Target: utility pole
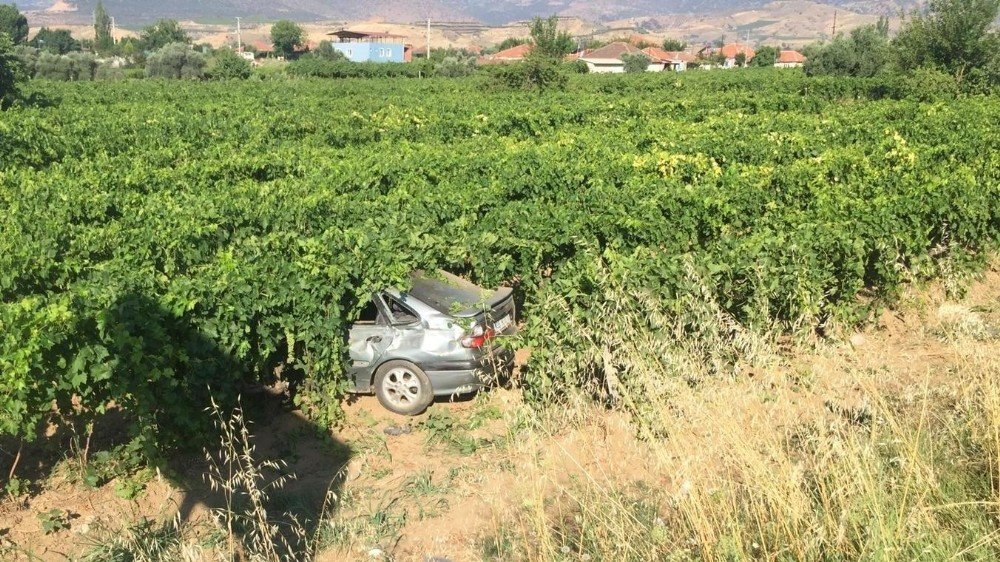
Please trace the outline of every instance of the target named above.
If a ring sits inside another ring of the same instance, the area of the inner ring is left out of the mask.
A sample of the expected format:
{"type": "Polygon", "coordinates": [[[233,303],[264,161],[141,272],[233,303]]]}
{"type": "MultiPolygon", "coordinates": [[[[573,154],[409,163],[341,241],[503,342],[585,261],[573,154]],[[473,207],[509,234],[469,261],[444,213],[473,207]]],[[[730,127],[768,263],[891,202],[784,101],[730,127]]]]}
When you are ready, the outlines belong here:
{"type": "Polygon", "coordinates": [[[242,40],[241,29],[241,17],[236,17],[237,27],[238,50],[239,54],[243,52],[242,40]]]}
{"type": "Polygon", "coordinates": [[[832,30],[832,38],[836,38],[837,22],[837,10],[835,10],[833,19],[832,30]]]}
{"type": "Polygon", "coordinates": [[[429,16],[427,20],[426,37],[426,55],[428,60],[430,60],[431,54],[430,40],[431,34],[431,21],[429,16]]]}
{"type": "Polygon", "coordinates": [[[115,17],[111,15],[110,19],[111,27],[111,34],[112,44],[116,44],[116,38],[115,40],[116,32],[116,28],[115,17]]]}

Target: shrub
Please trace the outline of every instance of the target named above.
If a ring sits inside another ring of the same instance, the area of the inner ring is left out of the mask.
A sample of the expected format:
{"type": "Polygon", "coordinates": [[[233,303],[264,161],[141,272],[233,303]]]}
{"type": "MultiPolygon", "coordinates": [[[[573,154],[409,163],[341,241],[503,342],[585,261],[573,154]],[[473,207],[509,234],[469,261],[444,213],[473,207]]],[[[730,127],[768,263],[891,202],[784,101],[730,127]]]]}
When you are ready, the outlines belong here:
{"type": "Polygon", "coordinates": [[[496,87],[517,90],[561,90],[565,88],[567,77],[559,70],[560,60],[542,57],[530,57],[523,62],[501,66],[493,73],[493,82],[496,87]]]}
{"type": "Polygon", "coordinates": [[[342,52],[334,48],[330,41],[321,41],[316,49],[309,53],[306,57],[329,61],[344,61],[348,59],[342,52]]]}
{"type": "Polygon", "coordinates": [[[621,56],[621,59],[624,63],[624,71],[627,73],[639,73],[644,72],[647,70],[651,60],[645,54],[626,54],[621,56]]]}
{"type": "Polygon", "coordinates": [[[64,56],[69,60],[70,66],[70,80],[83,81],[91,81],[95,78],[95,74],[98,64],[96,58],[91,53],[74,52],[64,56]]]}
{"type": "Polygon", "coordinates": [[[589,73],[589,68],[585,61],[580,60],[576,60],[567,65],[570,70],[575,73],[581,74],[585,74],[589,73]]]}
{"type": "MultiPolygon", "coordinates": [[[[101,64],[96,67],[94,78],[96,80],[121,80],[126,78],[128,70],[106,64],[101,64]]],[[[127,69],[130,70],[142,70],[140,69],[127,69]]],[[[139,76],[140,77],[144,76],[144,73],[139,76]]]]}
{"type": "Polygon", "coordinates": [[[233,51],[228,49],[222,49],[216,54],[211,72],[212,77],[218,79],[246,79],[250,77],[252,73],[252,64],[233,51]]]}
{"type": "Polygon", "coordinates": [[[62,81],[67,81],[71,79],[72,65],[71,61],[67,57],[45,52],[39,54],[36,64],[34,77],[37,78],[62,81]]]}
{"type": "Polygon", "coordinates": [[[949,99],[954,99],[959,93],[959,84],[952,75],[937,69],[924,67],[917,69],[911,73],[902,76],[901,83],[902,96],[924,102],[949,99]]]}
{"type": "Polygon", "coordinates": [[[462,77],[470,75],[475,72],[474,59],[463,59],[456,57],[448,57],[436,66],[435,73],[440,76],[453,78],[457,77],[462,77]]]}
{"type": "Polygon", "coordinates": [[[146,65],[146,76],[153,77],[178,79],[185,78],[202,78],[206,61],[202,55],[190,49],[189,45],[182,43],[171,43],[151,55],[146,65]]]}

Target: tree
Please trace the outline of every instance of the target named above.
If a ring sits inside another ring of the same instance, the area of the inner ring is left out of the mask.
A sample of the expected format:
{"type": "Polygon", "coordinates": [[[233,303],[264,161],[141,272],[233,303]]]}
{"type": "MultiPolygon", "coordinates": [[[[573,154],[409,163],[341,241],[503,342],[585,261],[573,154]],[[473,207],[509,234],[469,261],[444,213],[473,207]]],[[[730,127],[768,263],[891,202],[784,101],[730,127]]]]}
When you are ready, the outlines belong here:
{"type": "Polygon", "coordinates": [[[106,53],[111,51],[114,46],[114,42],[111,31],[111,20],[103,6],[103,3],[99,0],[94,11],[94,26],[95,30],[94,49],[99,53],[106,53]]]}
{"type": "Polygon", "coordinates": [[[528,43],[531,40],[524,38],[512,37],[508,37],[498,44],[496,48],[497,52],[505,50],[521,45],[528,43]]]}
{"type": "Polygon", "coordinates": [[[26,78],[21,62],[14,53],[14,43],[6,33],[0,33],[0,108],[6,107],[20,95],[19,88],[20,83],[26,78]]]}
{"type": "Polygon", "coordinates": [[[340,51],[334,48],[332,42],[328,41],[321,41],[315,50],[312,51],[309,56],[320,60],[331,61],[336,61],[347,60],[347,57],[340,51]]]}
{"type": "Polygon", "coordinates": [[[575,44],[573,39],[567,32],[558,30],[558,17],[553,15],[546,19],[535,17],[529,27],[533,47],[522,63],[503,65],[494,73],[494,83],[503,88],[543,91],[553,89],[564,89],[568,78],[560,70],[564,56],[573,51],[575,44]]]}
{"type": "Polygon", "coordinates": [[[754,57],[751,62],[751,66],[760,67],[773,67],[779,55],[779,51],[776,47],[764,45],[760,47],[756,52],[754,57]]]}
{"type": "Polygon", "coordinates": [[[169,19],[161,19],[155,23],[142,29],[140,33],[138,46],[141,51],[150,52],[158,50],[170,43],[190,43],[190,38],[182,28],[177,20],[169,19]]]}
{"type": "Polygon", "coordinates": [[[0,33],[6,33],[14,44],[24,43],[28,36],[29,28],[26,17],[20,13],[16,6],[12,4],[2,4],[0,7],[0,33]]]}
{"type": "Polygon", "coordinates": [[[50,29],[46,27],[42,27],[36,34],[28,44],[33,47],[56,54],[66,54],[70,52],[82,50],[80,42],[73,38],[69,30],[63,29],[50,29]]]}
{"type": "Polygon", "coordinates": [[[295,48],[302,44],[304,35],[303,31],[298,25],[291,21],[287,20],[282,20],[275,23],[272,27],[270,34],[271,40],[275,50],[281,54],[287,59],[292,57],[295,52],[295,48]]]}
{"type": "Polygon", "coordinates": [[[645,55],[640,53],[631,53],[620,56],[624,64],[624,71],[627,73],[639,73],[644,72],[647,70],[651,60],[645,55]]]}
{"type": "Polygon", "coordinates": [[[575,43],[571,35],[567,32],[558,30],[558,18],[555,14],[546,19],[535,17],[529,26],[533,44],[532,55],[556,59],[561,59],[567,54],[571,53],[575,47],[575,43]]]}
{"type": "Polygon", "coordinates": [[[152,54],[147,61],[146,73],[149,77],[172,78],[176,79],[185,78],[202,78],[206,62],[204,57],[199,53],[193,51],[187,43],[171,43],[152,54]]]}
{"type": "Polygon", "coordinates": [[[747,55],[744,51],[740,51],[735,55],[734,60],[736,67],[742,67],[746,66],[747,60],[747,55]]]}
{"type": "Polygon", "coordinates": [[[874,76],[883,72],[891,60],[891,53],[888,38],[888,19],[883,17],[874,25],[862,26],[851,31],[850,42],[857,55],[857,65],[853,74],[857,76],[874,76]]]}
{"type": "Polygon", "coordinates": [[[668,51],[684,51],[687,47],[687,43],[676,39],[667,38],[663,41],[662,46],[663,50],[668,51]]]}
{"type": "Polygon", "coordinates": [[[800,49],[800,53],[807,59],[813,58],[821,52],[826,45],[822,42],[814,42],[806,45],[800,49]]]}
{"type": "Polygon", "coordinates": [[[143,66],[145,63],[145,54],[140,50],[138,39],[129,37],[124,39],[117,44],[116,53],[131,62],[143,66]]]}
{"type": "Polygon", "coordinates": [[[250,77],[252,73],[252,63],[230,49],[221,49],[215,54],[214,65],[211,73],[213,77],[221,79],[245,79],[250,77]]]}
{"type": "Polygon", "coordinates": [[[901,70],[911,70],[925,66],[946,70],[961,81],[971,69],[983,69],[995,64],[1000,46],[1000,37],[997,32],[989,30],[1000,12],[1000,0],[930,0],[924,12],[914,12],[892,43],[894,61],[901,70]]]}
{"type": "Polygon", "coordinates": [[[34,77],[37,61],[39,57],[40,51],[36,48],[26,45],[16,45],[13,50],[14,57],[19,61],[24,77],[29,78],[34,77]]]}
{"type": "Polygon", "coordinates": [[[883,17],[877,24],[860,27],[852,30],[849,37],[839,36],[810,55],[805,65],[805,72],[810,76],[823,75],[870,77],[885,72],[890,61],[890,52],[888,38],[888,21],[883,17]]]}
{"type": "Polygon", "coordinates": [[[844,36],[839,36],[832,41],[825,45],[814,54],[808,58],[804,66],[805,73],[810,76],[820,76],[824,75],[839,76],[851,76],[855,74],[858,65],[857,61],[858,57],[849,41],[844,36]]]}

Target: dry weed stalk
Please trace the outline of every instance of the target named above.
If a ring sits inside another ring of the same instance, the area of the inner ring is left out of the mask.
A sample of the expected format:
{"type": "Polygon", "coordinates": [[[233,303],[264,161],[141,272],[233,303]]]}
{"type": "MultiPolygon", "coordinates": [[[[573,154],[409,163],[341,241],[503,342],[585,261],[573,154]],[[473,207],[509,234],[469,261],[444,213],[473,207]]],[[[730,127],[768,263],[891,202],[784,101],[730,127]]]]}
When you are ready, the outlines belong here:
{"type": "Polygon", "coordinates": [[[230,559],[275,562],[301,559],[301,553],[305,552],[308,534],[302,523],[292,514],[284,513],[279,519],[268,513],[269,492],[281,489],[295,474],[281,474],[287,463],[280,460],[259,460],[254,456],[255,448],[242,409],[239,405],[227,418],[213,399],[210,410],[219,433],[219,449],[215,452],[204,450],[208,468],[205,477],[213,492],[222,494],[225,506],[211,511],[216,523],[226,533],[230,559]]]}

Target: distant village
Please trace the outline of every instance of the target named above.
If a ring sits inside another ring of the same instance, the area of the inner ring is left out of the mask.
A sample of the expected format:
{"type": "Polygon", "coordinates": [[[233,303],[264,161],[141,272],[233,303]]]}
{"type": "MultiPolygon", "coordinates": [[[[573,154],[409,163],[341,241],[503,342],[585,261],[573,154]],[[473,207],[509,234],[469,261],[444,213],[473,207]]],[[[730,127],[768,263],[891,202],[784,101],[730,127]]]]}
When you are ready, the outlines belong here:
{"type": "MultiPolygon", "coordinates": [[[[645,45],[646,41],[640,35],[628,41],[617,41],[592,49],[586,49],[567,55],[566,61],[578,60],[586,63],[589,72],[598,73],[625,73],[626,61],[630,56],[645,56],[649,61],[646,70],[650,72],[670,71],[679,72],[694,68],[706,69],[717,68],[731,68],[749,65],[757,53],[748,45],[736,43],[725,44],[719,47],[707,46],[700,48],[697,52],[681,51],[668,51],[656,46],[645,45]]],[[[532,48],[532,44],[523,44],[477,59],[477,64],[500,64],[518,62],[530,53],[532,48]]],[[[780,50],[772,66],[783,68],[801,67],[805,61],[805,57],[799,52],[792,50],[780,50]]]]}
{"type": "MultiPolygon", "coordinates": [[[[635,35],[591,48],[584,48],[565,56],[566,62],[579,61],[585,63],[590,73],[622,73],[626,71],[627,58],[640,56],[648,59],[647,72],[671,71],[680,72],[695,68],[701,69],[732,68],[751,65],[757,53],[751,45],[740,43],[701,46],[697,49],[667,50],[654,45],[645,36],[635,35]]],[[[341,30],[330,33],[331,46],[353,62],[409,62],[426,56],[427,50],[404,42],[404,36],[383,31],[351,30],[341,30]]],[[[499,65],[521,62],[531,53],[533,46],[529,41],[489,54],[475,52],[477,65],[499,65]]],[[[803,66],[806,59],[802,53],[789,49],[782,49],[775,52],[773,67],[794,68],[803,66]]],[[[272,46],[263,40],[251,45],[257,57],[273,56],[272,46]]],[[[303,52],[310,50],[314,45],[308,44],[301,46],[303,52]]],[[[247,59],[253,59],[254,55],[248,55],[247,59]]]]}

